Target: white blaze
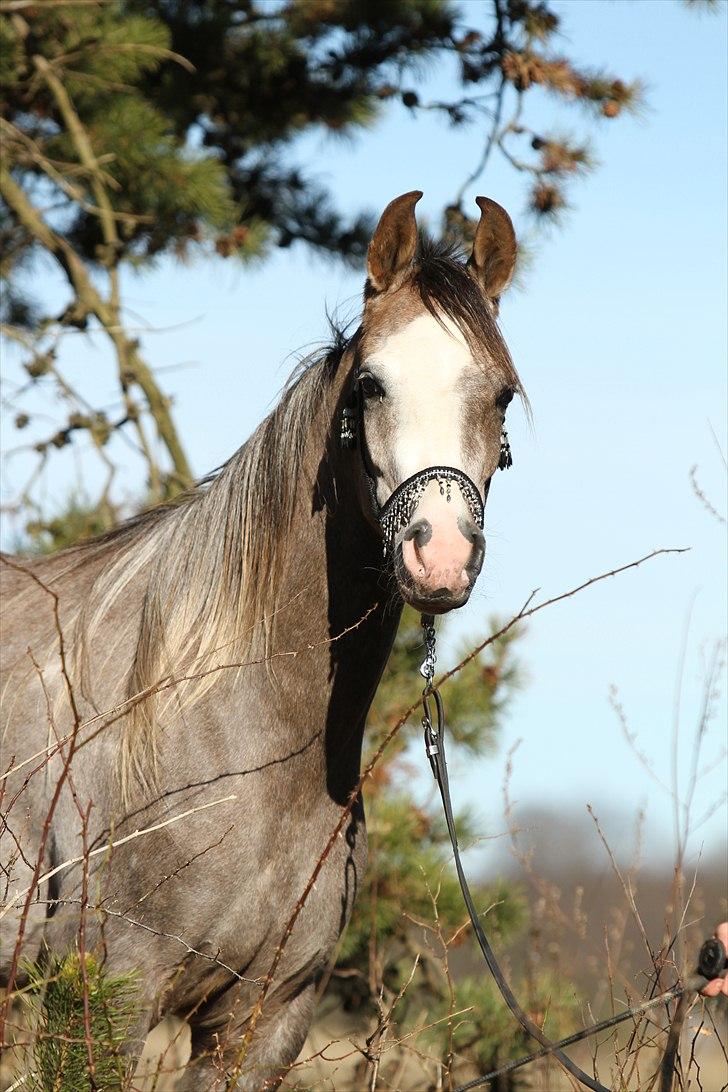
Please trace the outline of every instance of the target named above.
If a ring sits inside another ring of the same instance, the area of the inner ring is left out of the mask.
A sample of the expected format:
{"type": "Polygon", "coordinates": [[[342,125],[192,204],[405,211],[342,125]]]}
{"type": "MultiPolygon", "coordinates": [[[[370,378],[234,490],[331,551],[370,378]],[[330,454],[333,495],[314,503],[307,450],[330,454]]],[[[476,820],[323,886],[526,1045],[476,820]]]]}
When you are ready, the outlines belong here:
{"type": "MultiPolygon", "coordinates": [[[[464,470],[461,433],[463,400],[462,379],[464,370],[475,367],[470,350],[461,332],[451,320],[443,318],[441,323],[428,313],[419,316],[393,334],[381,340],[368,361],[381,379],[396,408],[397,422],[392,439],[394,460],[400,475],[399,482],[379,482],[379,502],[384,503],[397,484],[425,468],[436,465],[445,465],[464,470]]],[[[430,483],[418,509],[422,515],[438,493],[436,484],[430,483]]],[[[452,498],[454,502],[461,498],[455,486],[452,498]]]]}

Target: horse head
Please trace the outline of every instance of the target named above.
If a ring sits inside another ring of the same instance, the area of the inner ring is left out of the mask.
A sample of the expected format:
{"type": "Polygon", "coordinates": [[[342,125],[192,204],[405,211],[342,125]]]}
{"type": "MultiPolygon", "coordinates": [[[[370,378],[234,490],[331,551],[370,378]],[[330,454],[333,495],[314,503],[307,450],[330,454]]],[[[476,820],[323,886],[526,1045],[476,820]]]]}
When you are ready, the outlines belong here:
{"type": "Polygon", "coordinates": [[[361,488],[365,510],[380,527],[403,600],[424,613],[444,613],[467,602],[484,559],[483,511],[494,470],[511,464],[504,426],[506,407],[521,385],[496,321],[500,294],[511,280],[516,258],[516,239],[509,215],[488,198],[477,198],[481,213],[470,258],[463,263],[451,249],[419,239],[414,208],[422,193],[414,190],[393,200],[384,211],[369,246],[363,320],[354,355],[351,391],[342,422],[342,440],[361,451],[361,488]]]}

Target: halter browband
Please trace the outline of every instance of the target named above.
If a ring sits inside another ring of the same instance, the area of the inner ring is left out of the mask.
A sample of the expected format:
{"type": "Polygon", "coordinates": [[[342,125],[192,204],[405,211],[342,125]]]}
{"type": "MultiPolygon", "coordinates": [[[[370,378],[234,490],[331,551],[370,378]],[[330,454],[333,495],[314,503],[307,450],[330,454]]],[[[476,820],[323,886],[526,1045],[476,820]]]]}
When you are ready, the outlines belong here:
{"type": "Polygon", "coordinates": [[[433,466],[424,469],[409,477],[395,489],[383,506],[379,507],[378,516],[382,529],[386,547],[392,548],[397,533],[408,524],[413,513],[428,484],[432,481],[438,481],[440,493],[450,502],[452,483],[456,483],[467,505],[474,522],[482,529],[484,520],[484,503],[478,488],[469,476],[457,468],[446,466],[433,466]]]}

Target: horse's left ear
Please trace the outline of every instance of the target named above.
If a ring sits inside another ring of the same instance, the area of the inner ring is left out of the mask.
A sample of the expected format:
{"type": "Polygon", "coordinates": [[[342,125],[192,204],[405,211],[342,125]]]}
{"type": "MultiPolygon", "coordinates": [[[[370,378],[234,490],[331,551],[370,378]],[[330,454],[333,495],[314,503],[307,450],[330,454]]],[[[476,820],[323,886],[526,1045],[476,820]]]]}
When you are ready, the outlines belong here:
{"type": "Polygon", "coordinates": [[[422,191],[411,191],[393,200],[384,210],[368,248],[367,259],[368,290],[376,292],[383,292],[390,288],[404,271],[408,269],[414,258],[417,246],[417,225],[415,215],[415,206],[422,196],[422,191]]]}
{"type": "Polygon", "coordinates": [[[517,242],[512,222],[507,212],[496,201],[480,196],[475,199],[482,213],[475,235],[472,253],[467,263],[469,270],[480,285],[487,297],[496,300],[509,284],[512,278],[515,267],[517,251],[517,242]]]}

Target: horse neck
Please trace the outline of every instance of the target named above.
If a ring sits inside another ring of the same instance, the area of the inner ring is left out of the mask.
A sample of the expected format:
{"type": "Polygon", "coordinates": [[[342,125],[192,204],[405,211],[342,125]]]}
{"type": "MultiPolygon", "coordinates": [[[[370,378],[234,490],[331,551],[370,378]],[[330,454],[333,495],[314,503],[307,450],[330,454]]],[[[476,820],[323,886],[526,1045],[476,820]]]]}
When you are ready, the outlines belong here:
{"type": "Polygon", "coordinates": [[[327,438],[307,445],[296,508],[289,536],[287,560],[276,599],[281,608],[273,628],[272,653],[283,702],[299,721],[319,723],[324,729],[329,795],[344,804],[359,775],[361,744],[367,714],[389,655],[401,612],[401,599],[392,595],[390,577],[383,562],[382,537],[362,511],[360,452],[340,450],[337,424],[350,362],[343,358],[311,435],[327,438]],[[280,672],[275,664],[279,653],[284,666],[280,672]]]}

